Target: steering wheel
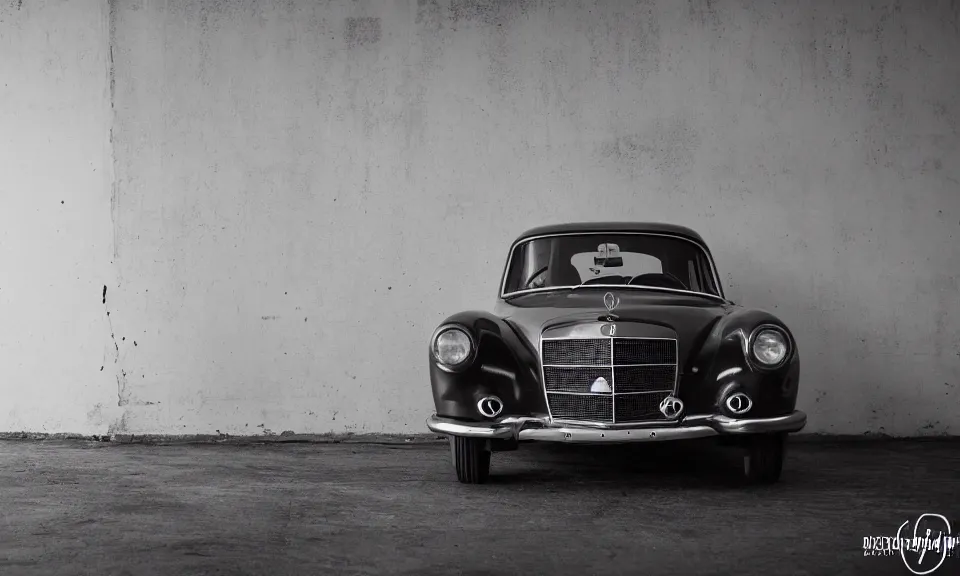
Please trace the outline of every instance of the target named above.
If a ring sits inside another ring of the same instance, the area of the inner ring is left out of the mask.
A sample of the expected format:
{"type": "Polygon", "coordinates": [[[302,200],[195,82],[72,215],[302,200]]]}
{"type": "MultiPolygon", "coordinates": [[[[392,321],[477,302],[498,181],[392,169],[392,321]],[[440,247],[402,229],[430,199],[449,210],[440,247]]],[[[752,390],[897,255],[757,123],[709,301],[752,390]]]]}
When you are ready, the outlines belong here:
{"type": "Polygon", "coordinates": [[[523,285],[524,287],[529,288],[534,279],[535,279],[542,274],[548,270],[549,265],[544,266],[536,271],[529,277],[523,285]]]}
{"type": "Polygon", "coordinates": [[[612,275],[610,276],[602,276],[588,279],[583,282],[582,285],[609,284],[625,284],[626,278],[622,276],[618,275],[612,275]]]}
{"type": "Polygon", "coordinates": [[[635,276],[628,281],[628,285],[647,285],[684,290],[688,289],[686,285],[677,277],[667,272],[661,273],[648,273],[635,276]],[[662,284],[668,284],[665,286],[662,284]]]}

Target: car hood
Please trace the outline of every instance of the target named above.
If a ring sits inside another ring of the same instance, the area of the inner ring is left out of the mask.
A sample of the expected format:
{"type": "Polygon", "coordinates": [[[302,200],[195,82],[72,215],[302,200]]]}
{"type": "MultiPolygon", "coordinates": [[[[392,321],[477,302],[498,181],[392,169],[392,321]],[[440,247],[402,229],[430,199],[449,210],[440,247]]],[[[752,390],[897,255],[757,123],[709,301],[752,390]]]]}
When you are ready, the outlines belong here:
{"type": "Polygon", "coordinates": [[[733,304],[696,296],[673,293],[633,290],[602,290],[588,289],[584,290],[527,294],[498,304],[495,313],[513,326],[535,352],[539,349],[540,334],[551,327],[574,322],[596,322],[608,314],[603,302],[603,295],[609,291],[619,296],[620,304],[614,310],[618,323],[631,322],[651,324],[670,328],[677,333],[679,354],[682,364],[704,341],[717,320],[738,308],[733,304]]]}

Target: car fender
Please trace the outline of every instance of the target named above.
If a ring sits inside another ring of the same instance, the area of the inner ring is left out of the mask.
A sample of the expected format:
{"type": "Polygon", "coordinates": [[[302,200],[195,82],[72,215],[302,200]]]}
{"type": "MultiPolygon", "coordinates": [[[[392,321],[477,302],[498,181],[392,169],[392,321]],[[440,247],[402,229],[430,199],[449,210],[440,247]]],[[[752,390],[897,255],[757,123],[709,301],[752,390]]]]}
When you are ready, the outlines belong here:
{"type": "Polygon", "coordinates": [[[431,387],[438,416],[463,420],[480,421],[488,419],[477,410],[477,403],[486,396],[496,396],[503,402],[503,409],[498,418],[513,415],[539,415],[548,413],[540,381],[538,356],[508,322],[490,313],[482,311],[464,311],[446,318],[431,338],[428,348],[431,387]],[[445,370],[434,355],[433,342],[438,332],[445,326],[456,326],[467,331],[476,347],[475,354],[468,365],[455,371],[445,370]]]}
{"type": "Polygon", "coordinates": [[[768,417],[788,414],[795,409],[799,382],[799,353],[794,336],[784,322],[771,313],[756,309],[739,309],[718,319],[710,333],[682,376],[678,392],[686,405],[686,414],[721,414],[728,416],[768,417]],[[787,357],[780,366],[772,369],[764,367],[752,359],[748,346],[751,335],[761,326],[774,326],[787,336],[790,349],[787,357]],[[754,404],[748,414],[735,414],[725,405],[727,397],[737,392],[744,392],[754,404]]]}

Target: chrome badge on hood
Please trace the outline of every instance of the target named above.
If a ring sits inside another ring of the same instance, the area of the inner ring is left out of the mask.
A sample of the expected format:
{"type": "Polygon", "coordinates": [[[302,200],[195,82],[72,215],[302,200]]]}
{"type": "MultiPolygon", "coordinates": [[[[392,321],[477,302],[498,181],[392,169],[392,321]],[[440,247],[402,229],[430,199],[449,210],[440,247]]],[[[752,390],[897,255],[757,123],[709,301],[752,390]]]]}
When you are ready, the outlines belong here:
{"type": "MultiPolygon", "coordinates": [[[[602,299],[607,310],[607,314],[606,319],[609,321],[613,321],[617,320],[618,316],[612,312],[620,305],[620,297],[611,292],[607,292],[602,299]]],[[[613,336],[612,331],[610,336],[613,336]]]]}
{"type": "Polygon", "coordinates": [[[604,295],[603,300],[604,304],[608,312],[612,312],[620,303],[620,298],[616,295],[610,292],[608,292],[604,295]]]}

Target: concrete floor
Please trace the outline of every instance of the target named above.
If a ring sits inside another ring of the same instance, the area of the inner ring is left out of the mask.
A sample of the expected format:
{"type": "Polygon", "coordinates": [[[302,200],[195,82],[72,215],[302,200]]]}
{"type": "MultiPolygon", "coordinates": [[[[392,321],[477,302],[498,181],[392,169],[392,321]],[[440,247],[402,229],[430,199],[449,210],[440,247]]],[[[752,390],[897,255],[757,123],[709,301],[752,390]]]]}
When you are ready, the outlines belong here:
{"type": "MultiPolygon", "coordinates": [[[[446,444],[373,445],[363,444],[208,445],[153,446],[68,442],[5,441],[0,445],[0,575],[23,575],[332,574],[488,575],[493,574],[825,574],[908,574],[899,556],[864,558],[863,537],[893,535],[901,523],[926,512],[941,513],[960,524],[960,444],[952,442],[793,443],[782,484],[764,489],[736,488],[724,476],[737,464],[735,452],[695,444],[630,447],[526,446],[519,452],[495,455],[493,484],[469,487],[456,483],[446,444]]],[[[957,574],[960,559],[949,557],[936,574],[957,574]]]]}

